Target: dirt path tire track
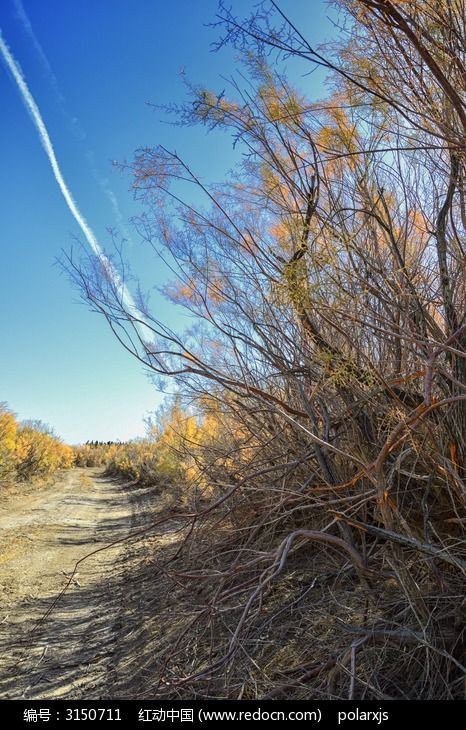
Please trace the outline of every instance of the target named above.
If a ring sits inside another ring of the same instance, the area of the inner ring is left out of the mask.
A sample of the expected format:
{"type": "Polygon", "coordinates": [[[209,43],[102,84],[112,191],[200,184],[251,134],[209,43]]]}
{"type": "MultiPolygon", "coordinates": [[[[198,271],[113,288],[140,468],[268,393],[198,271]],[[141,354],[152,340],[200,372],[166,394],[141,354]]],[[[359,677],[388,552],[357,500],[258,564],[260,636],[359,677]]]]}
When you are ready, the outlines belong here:
{"type": "Polygon", "coordinates": [[[129,544],[122,542],[92,556],[81,564],[70,587],[44,622],[38,628],[35,623],[44,615],[67,582],[76,562],[85,555],[150,523],[153,518],[152,506],[144,510],[144,497],[114,481],[100,476],[97,470],[73,469],[50,487],[22,489],[6,498],[0,508],[0,698],[25,699],[65,698],[69,699],[114,698],[118,677],[118,666],[123,660],[121,649],[125,635],[139,625],[139,616],[128,616],[127,605],[129,544]]]}

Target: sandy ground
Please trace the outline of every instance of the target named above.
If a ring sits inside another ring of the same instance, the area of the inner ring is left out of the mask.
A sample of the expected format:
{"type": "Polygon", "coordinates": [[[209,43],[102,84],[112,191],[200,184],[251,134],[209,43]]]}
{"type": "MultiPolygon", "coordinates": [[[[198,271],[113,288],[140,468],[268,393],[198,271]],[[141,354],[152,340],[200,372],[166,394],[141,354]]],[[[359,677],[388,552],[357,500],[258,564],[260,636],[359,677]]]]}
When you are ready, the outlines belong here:
{"type": "Polygon", "coordinates": [[[4,495],[0,504],[0,698],[30,698],[102,699],[114,697],[118,683],[118,665],[125,636],[137,630],[139,622],[127,600],[127,574],[131,544],[123,542],[89,557],[78,568],[71,585],[48,616],[41,621],[67,583],[77,561],[89,553],[149,524],[154,519],[150,503],[140,494],[99,475],[99,470],[73,469],[60,477],[53,485],[38,487],[26,486],[4,495]]]}

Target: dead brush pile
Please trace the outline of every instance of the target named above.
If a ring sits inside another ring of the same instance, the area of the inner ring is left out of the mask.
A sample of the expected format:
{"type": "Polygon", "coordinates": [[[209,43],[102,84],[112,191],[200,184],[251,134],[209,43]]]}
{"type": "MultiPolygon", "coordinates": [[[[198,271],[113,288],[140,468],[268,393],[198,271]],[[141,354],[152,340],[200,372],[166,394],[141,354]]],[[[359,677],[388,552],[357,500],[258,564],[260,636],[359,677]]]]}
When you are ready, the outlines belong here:
{"type": "MultiPolygon", "coordinates": [[[[276,697],[294,698],[435,699],[464,699],[466,633],[465,628],[465,598],[464,485],[452,462],[438,451],[442,438],[442,422],[412,417],[403,431],[403,445],[391,454],[386,447],[394,433],[388,434],[379,399],[374,401],[378,414],[380,448],[374,450],[371,470],[354,469],[341,456],[332,461],[341,478],[332,485],[318,480],[314,456],[305,440],[291,439],[292,431],[284,426],[278,436],[276,418],[262,417],[262,436],[275,429],[275,442],[256,451],[249,440],[248,453],[240,472],[227,476],[229,452],[239,450],[233,435],[209,446],[210,463],[217,466],[204,469],[202,486],[191,487],[191,503],[176,511],[176,525],[185,525],[176,542],[154,551],[147,561],[156,598],[145,658],[141,664],[152,676],[143,682],[147,696],[255,698],[276,697]],[[374,477],[385,449],[384,486],[380,493],[374,477]],[[279,438],[287,456],[279,462],[276,457],[279,438]],[[205,484],[217,484],[206,498],[205,484]]],[[[338,445],[357,443],[348,423],[340,426],[338,445]]],[[[160,518],[164,528],[174,513],[160,518]]]]}

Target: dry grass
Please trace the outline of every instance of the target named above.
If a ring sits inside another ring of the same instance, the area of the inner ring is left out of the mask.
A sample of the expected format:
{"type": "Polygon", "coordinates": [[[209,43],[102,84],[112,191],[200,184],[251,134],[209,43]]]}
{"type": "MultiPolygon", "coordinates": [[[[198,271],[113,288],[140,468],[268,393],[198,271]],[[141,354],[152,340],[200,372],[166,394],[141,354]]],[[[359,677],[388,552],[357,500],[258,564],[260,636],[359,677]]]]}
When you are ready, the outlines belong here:
{"type": "MultiPolygon", "coordinates": [[[[456,523],[447,535],[443,518],[449,500],[439,493],[435,499],[439,516],[431,525],[435,533],[443,524],[444,556],[435,560],[420,550],[362,530],[351,529],[351,543],[365,558],[365,569],[360,571],[341,548],[306,539],[303,526],[309,527],[309,514],[304,497],[299,508],[291,512],[284,498],[278,511],[264,491],[268,522],[259,527],[258,509],[248,509],[246,518],[239,494],[210,512],[193,518],[166,515],[159,518],[162,530],[177,528],[168,535],[146,543],[141,560],[141,572],[132,576],[133,590],[150,604],[144,624],[145,643],[131,663],[130,692],[139,696],[257,698],[272,697],[303,698],[410,699],[464,699],[465,614],[464,567],[451,564],[465,559],[464,542],[460,549],[456,523]],[[282,563],[284,538],[301,530],[282,563]]],[[[325,513],[311,517],[314,529],[325,529],[325,513]]],[[[312,502],[312,491],[305,496],[312,502]]]]}

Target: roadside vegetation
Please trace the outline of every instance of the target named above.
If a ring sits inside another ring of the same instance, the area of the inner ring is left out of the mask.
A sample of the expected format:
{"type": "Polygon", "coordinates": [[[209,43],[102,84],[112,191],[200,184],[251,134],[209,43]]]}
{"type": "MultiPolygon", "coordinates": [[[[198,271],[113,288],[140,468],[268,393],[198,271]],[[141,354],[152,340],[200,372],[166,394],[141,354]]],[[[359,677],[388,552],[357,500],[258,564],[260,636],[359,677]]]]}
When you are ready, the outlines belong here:
{"type": "Polygon", "coordinates": [[[126,442],[106,442],[92,441],[73,447],[74,464],[79,467],[102,467],[105,474],[125,481],[129,486],[131,483],[143,486],[150,486],[161,491],[168,490],[181,497],[182,488],[196,471],[192,457],[186,448],[186,441],[192,441],[204,434],[206,424],[199,424],[196,418],[185,413],[180,406],[179,401],[176,399],[159,412],[155,421],[149,425],[146,438],[141,438],[126,442]]]}
{"type": "Polygon", "coordinates": [[[48,426],[39,422],[25,422],[19,423],[13,412],[2,402],[0,408],[0,485],[48,477],[59,469],[72,467],[74,460],[74,455],[72,449],[58,438],[48,426]]]}

